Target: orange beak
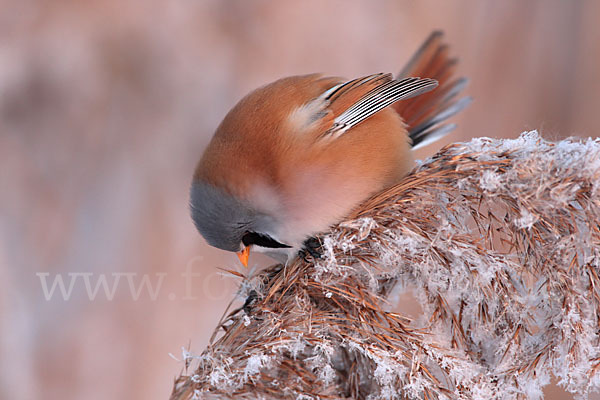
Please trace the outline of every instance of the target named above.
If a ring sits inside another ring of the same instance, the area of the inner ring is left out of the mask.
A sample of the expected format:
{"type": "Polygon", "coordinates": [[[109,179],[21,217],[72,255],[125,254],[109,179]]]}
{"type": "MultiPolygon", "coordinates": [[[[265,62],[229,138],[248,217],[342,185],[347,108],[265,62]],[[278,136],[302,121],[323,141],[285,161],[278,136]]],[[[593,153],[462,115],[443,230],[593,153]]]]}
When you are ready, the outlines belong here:
{"type": "Polygon", "coordinates": [[[248,266],[248,262],[250,251],[250,247],[252,246],[245,246],[243,250],[237,253],[237,255],[241,263],[246,267],[248,266]]]}

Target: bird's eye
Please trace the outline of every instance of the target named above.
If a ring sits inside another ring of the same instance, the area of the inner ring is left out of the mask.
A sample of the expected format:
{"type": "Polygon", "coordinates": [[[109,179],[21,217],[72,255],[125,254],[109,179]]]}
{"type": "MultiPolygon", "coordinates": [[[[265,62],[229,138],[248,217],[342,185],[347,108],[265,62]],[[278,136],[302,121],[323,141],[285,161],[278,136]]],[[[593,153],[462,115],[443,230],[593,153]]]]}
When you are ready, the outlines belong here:
{"type": "Polygon", "coordinates": [[[278,242],[269,236],[264,234],[260,234],[255,232],[246,232],[242,238],[242,242],[245,246],[254,245],[269,248],[291,248],[291,246],[278,242]]]}

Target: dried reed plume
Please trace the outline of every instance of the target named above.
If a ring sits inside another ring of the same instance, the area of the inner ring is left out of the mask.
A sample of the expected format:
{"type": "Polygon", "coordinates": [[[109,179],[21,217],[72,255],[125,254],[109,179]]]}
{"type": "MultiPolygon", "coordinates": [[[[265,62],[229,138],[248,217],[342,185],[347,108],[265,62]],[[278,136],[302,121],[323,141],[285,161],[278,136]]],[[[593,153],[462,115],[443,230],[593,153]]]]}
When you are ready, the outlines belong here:
{"type": "Polygon", "coordinates": [[[359,211],[321,237],[323,254],[320,259],[298,259],[284,267],[277,265],[243,280],[240,293],[247,300],[245,306],[232,312],[219,324],[207,349],[199,356],[186,355],[186,372],[176,380],[171,399],[216,398],[274,398],[321,399],[346,398],[397,399],[525,399],[542,397],[541,389],[553,375],[566,390],[583,396],[600,387],[600,277],[600,141],[589,139],[584,143],[566,140],[554,144],[541,139],[534,131],[513,140],[475,139],[468,143],[450,145],[418,167],[400,184],[366,202],[359,211]],[[391,310],[399,293],[410,289],[422,305],[422,316],[413,321],[391,310]]]}

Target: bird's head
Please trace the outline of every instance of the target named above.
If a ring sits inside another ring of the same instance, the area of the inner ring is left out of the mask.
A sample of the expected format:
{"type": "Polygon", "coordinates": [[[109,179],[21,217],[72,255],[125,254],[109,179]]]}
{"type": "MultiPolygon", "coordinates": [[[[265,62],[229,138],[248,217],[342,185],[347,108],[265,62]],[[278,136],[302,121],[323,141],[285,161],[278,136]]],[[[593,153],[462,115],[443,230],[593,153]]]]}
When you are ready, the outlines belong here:
{"type": "Polygon", "coordinates": [[[261,251],[273,254],[282,249],[292,249],[291,245],[279,241],[275,238],[278,225],[277,219],[265,212],[257,210],[250,202],[240,199],[209,183],[201,181],[195,181],[191,186],[190,201],[191,213],[195,226],[209,244],[223,250],[237,252],[238,256],[244,265],[247,266],[249,252],[251,247],[257,248],[261,251]]]}

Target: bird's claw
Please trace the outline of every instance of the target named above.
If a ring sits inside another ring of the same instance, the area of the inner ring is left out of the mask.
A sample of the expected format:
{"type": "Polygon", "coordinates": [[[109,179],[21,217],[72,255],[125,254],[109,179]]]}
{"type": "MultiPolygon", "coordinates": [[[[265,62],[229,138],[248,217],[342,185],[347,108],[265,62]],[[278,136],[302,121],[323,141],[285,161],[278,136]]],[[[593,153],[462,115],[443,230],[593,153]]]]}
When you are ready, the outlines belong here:
{"type": "Polygon", "coordinates": [[[299,255],[304,259],[304,261],[308,262],[307,258],[309,255],[314,259],[320,259],[322,256],[322,244],[321,240],[317,237],[309,237],[303,244],[303,248],[299,251],[299,255]]]}
{"type": "Polygon", "coordinates": [[[253,304],[255,303],[259,296],[257,292],[255,290],[251,290],[248,295],[243,306],[242,307],[243,311],[248,315],[251,313],[253,304]]]}

